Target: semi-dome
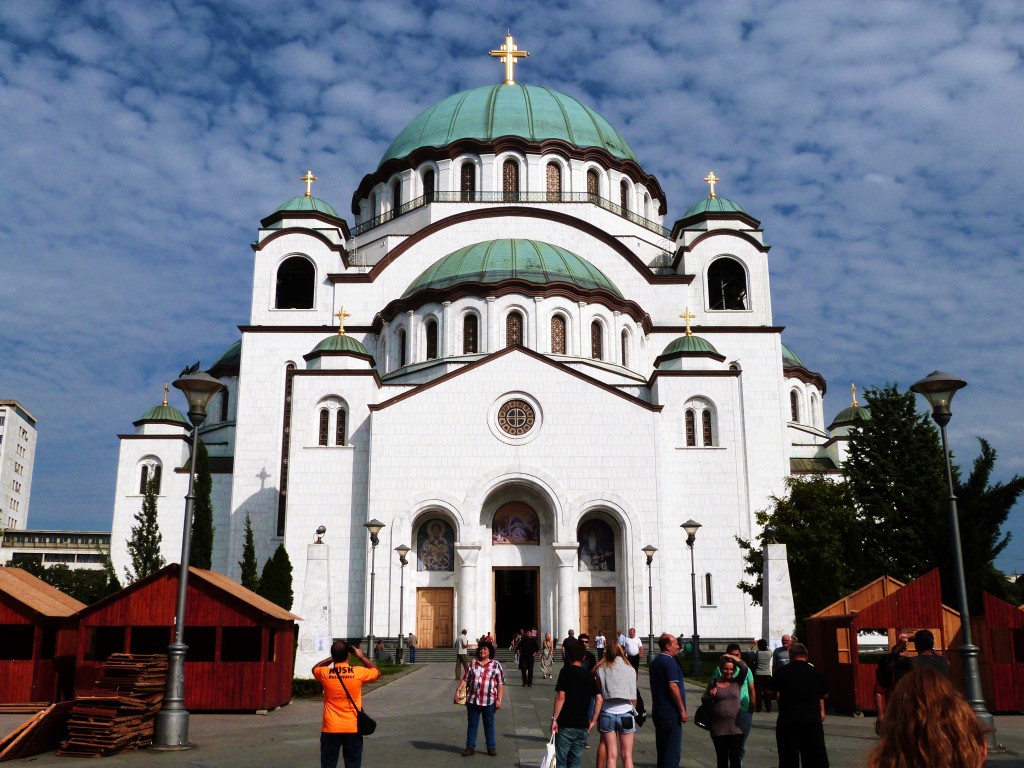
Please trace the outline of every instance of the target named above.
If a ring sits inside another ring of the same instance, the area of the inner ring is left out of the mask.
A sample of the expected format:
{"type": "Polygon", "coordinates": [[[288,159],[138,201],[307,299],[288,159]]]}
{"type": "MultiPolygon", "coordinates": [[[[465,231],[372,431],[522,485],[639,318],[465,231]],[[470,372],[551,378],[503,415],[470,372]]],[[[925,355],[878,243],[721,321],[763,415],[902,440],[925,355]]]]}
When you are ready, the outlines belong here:
{"type": "Polygon", "coordinates": [[[599,269],[575,253],[550,243],[523,239],[501,239],[479,242],[460,249],[441,258],[416,278],[405,292],[403,298],[427,289],[446,289],[462,283],[492,284],[508,280],[520,280],[534,284],[569,283],[584,291],[603,290],[621,297],[621,292],[599,269]]]}
{"type": "Polygon", "coordinates": [[[360,356],[370,357],[369,352],[360,341],[351,336],[342,334],[334,334],[320,341],[309,354],[305,356],[307,359],[325,353],[348,353],[360,356]]]}
{"type": "Polygon", "coordinates": [[[239,339],[228,348],[208,371],[210,375],[218,378],[222,376],[238,376],[240,368],[242,339],[239,339]]]}
{"type": "Polygon", "coordinates": [[[403,157],[422,147],[442,147],[461,139],[473,139],[486,142],[505,136],[513,136],[538,142],[548,139],[559,139],[581,148],[592,147],[602,148],[618,159],[637,161],[629,146],[605,118],[573,97],[547,88],[518,84],[498,84],[469,89],[448,97],[423,111],[406,126],[383,155],[380,164],[403,157]]]}
{"type": "Polygon", "coordinates": [[[700,336],[689,334],[677,338],[668,344],[664,350],[655,360],[655,366],[659,367],[667,361],[685,357],[708,357],[723,363],[725,359],[710,342],[700,336]]]}
{"type": "Polygon", "coordinates": [[[737,203],[728,199],[717,196],[713,198],[705,198],[697,202],[686,211],[682,218],[686,219],[692,216],[711,213],[731,213],[747,215],[744,209],[737,203]]]}
{"type": "Polygon", "coordinates": [[[866,407],[857,405],[852,405],[838,413],[829,426],[830,430],[836,427],[847,425],[859,421],[871,419],[870,409],[866,407]]]}
{"type": "Polygon", "coordinates": [[[334,208],[327,202],[319,198],[313,197],[299,196],[287,200],[276,209],[276,212],[319,212],[336,218],[340,218],[334,208]]]}
{"type": "Polygon", "coordinates": [[[182,413],[175,408],[164,403],[149,409],[137,420],[133,423],[136,427],[143,423],[150,423],[155,422],[173,424],[179,424],[185,427],[190,427],[189,423],[182,413]]]}

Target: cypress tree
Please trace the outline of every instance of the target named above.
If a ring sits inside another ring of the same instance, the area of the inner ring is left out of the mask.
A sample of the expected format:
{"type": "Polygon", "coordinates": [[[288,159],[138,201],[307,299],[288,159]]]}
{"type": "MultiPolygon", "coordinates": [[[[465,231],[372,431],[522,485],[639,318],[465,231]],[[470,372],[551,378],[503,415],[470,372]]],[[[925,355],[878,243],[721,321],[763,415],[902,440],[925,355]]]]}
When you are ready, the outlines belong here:
{"type": "Polygon", "coordinates": [[[280,544],[274,554],[265,564],[260,579],[257,593],[274,603],[287,610],[291,609],[293,599],[292,582],[292,565],[283,544],[280,544]]]}
{"type": "Polygon", "coordinates": [[[247,514],[245,524],[245,536],[242,556],[242,560],[238,563],[241,569],[241,584],[248,589],[258,592],[260,580],[258,574],[258,568],[255,551],[254,537],[250,518],[247,514]]]}
{"type": "Polygon", "coordinates": [[[214,533],[212,499],[211,500],[212,484],[208,452],[204,442],[199,440],[198,449],[192,469],[195,473],[195,497],[193,513],[190,565],[207,570],[211,568],[214,533]]]}
{"type": "Polygon", "coordinates": [[[131,534],[127,547],[131,560],[131,569],[125,568],[126,579],[129,584],[159,570],[167,563],[160,553],[162,536],[159,530],[157,511],[157,495],[155,482],[151,479],[147,482],[141,510],[134,517],[136,525],[132,527],[131,534]]]}

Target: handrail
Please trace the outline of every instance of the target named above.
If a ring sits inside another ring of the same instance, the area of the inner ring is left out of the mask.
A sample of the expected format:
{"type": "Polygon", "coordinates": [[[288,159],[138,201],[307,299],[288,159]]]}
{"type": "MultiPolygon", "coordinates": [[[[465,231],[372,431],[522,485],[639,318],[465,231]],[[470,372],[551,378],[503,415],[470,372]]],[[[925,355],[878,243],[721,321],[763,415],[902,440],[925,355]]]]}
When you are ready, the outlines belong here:
{"type": "Polygon", "coordinates": [[[666,238],[670,236],[670,230],[598,195],[578,192],[472,192],[446,191],[424,195],[402,204],[397,210],[388,211],[351,229],[351,235],[355,236],[381,225],[399,216],[432,203],[520,203],[543,204],[572,203],[589,203],[615,214],[666,238]]]}

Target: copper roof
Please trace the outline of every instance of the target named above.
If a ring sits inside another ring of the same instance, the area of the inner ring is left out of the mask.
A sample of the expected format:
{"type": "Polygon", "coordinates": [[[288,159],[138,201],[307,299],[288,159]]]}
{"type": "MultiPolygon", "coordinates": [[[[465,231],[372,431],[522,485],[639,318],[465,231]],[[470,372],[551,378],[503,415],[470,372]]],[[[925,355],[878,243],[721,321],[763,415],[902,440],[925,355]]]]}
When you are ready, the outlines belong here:
{"type": "Polygon", "coordinates": [[[87,606],[85,604],[64,593],[22,569],[13,567],[0,567],[0,592],[5,593],[28,608],[44,616],[57,617],[70,617],[87,606]]]}

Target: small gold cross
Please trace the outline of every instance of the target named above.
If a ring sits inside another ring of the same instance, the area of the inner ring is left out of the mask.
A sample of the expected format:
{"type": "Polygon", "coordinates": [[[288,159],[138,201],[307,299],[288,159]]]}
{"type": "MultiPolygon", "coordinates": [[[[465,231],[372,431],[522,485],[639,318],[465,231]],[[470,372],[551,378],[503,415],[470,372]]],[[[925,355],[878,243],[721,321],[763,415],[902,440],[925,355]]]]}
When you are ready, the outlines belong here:
{"type": "Polygon", "coordinates": [[[720,179],[714,175],[713,171],[709,171],[709,173],[703,180],[710,185],[710,190],[709,199],[715,199],[716,197],[714,186],[720,179]]]}
{"type": "Polygon", "coordinates": [[[489,52],[490,56],[500,59],[505,64],[505,77],[504,84],[509,85],[515,84],[513,77],[513,68],[516,62],[516,59],[526,57],[530,55],[528,51],[520,51],[515,44],[512,35],[508,31],[504,43],[499,50],[493,50],[489,52]]]}
{"type": "Polygon", "coordinates": [[[345,312],[342,306],[334,316],[338,318],[339,322],[338,334],[341,336],[345,336],[344,323],[344,319],[351,316],[350,314],[345,312]]]}
{"type": "Polygon", "coordinates": [[[857,389],[855,383],[851,384],[852,403],[852,407],[858,407],[857,396],[857,389]]]}
{"type": "Polygon", "coordinates": [[[686,308],[683,314],[678,316],[684,320],[686,324],[685,331],[685,336],[692,336],[692,332],[690,326],[690,319],[696,319],[697,316],[689,312],[689,307],[686,308]]]}
{"type": "Polygon", "coordinates": [[[168,397],[169,385],[165,382],[164,387],[163,405],[165,408],[168,404],[168,397]]]}
{"type": "Polygon", "coordinates": [[[318,177],[314,176],[310,170],[307,170],[306,175],[300,179],[300,180],[305,182],[306,186],[305,197],[307,198],[312,197],[311,192],[311,186],[312,182],[318,180],[318,177]]]}

